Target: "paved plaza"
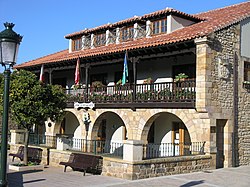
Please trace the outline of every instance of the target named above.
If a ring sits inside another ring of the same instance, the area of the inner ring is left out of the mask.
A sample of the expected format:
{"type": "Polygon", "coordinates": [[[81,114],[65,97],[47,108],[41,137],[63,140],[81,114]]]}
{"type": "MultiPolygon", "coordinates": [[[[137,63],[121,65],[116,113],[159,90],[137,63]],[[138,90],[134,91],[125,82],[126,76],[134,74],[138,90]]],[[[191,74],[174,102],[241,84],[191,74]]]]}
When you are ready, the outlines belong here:
{"type": "Polygon", "coordinates": [[[194,173],[174,175],[154,178],[131,181],[117,178],[101,176],[102,175],[93,175],[88,173],[84,177],[82,172],[72,171],[69,168],[65,174],[62,167],[47,167],[42,171],[22,172],[10,171],[8,177],[9,187],[75,187],[75,186],[82,187],[106,187],[110,186],[115,187],[156,187],[161,186],[168,187],[189,187],[193,186],[197,187],[201,186],[210,187],[208,186],[217,187],[250,187],[250,166],[242,166],[235,168],[229,168],[213,170],[198,172],[194,173]]]}

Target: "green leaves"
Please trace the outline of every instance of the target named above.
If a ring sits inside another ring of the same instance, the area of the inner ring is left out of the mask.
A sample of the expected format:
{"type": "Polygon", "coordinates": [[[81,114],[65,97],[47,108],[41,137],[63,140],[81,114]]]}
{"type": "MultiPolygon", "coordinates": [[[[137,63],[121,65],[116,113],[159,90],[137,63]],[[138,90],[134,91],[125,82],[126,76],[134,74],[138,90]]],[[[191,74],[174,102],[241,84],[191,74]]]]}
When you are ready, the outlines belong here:
{"type": "MultiPolygon", "coordinates": [[[[63,90],[60,86],[53,85],[49,85],[41,84],[38,80],[35,74],[24,70],[14,71],[11,76],[10,89],[10,107],[12,116],[17,123],[24,128],[30,130],[34,124],[42,124],[49,118],[53,120],[57,120],[61,117],[63,110],[66,106],[66,96],[63,90]]],[[[3,93],[3,85],[2,87],[3,82],[0,77],[1,85],[1,93],[3,93]]],[[[2,96],[0,100],[2,102],[2,96]]]]}

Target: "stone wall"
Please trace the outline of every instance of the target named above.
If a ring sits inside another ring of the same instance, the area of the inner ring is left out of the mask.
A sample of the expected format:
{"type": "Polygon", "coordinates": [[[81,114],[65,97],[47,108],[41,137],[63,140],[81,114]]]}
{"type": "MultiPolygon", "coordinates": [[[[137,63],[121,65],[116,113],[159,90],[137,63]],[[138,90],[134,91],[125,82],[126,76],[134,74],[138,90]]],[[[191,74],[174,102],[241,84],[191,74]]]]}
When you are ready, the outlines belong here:
{"type": "MultiPolygon", "coordinates": [[[[234,139],[238,153],[236,156],[236,165],[250,165],[250,149],[249,151],[250,144],[250,97],[249,92],[242,87],[242,84],[244,80],[244,61],[250,61],[250,59],[247,59],[241,56],[240,51],[240,24],[236,24],[229,27],[219,31],[215,33],[211,47],[212,47],[213,51],[212,57],[211,78],[213,85],[211,92],[211,117],[215,119],[228,119],[228,124],[225,130],[225,142],[227,146],[225,150],[225,156],[230,162],[231,158],[233,141],[232,143],[233,136],[234,122],[235,120],[237,124],[235,128],[236,132],[235,137],[239,137],[234,139]],[[228,65],[221,66],[219,63],[219,58],[223,59],[224,58],[228,60],[228,65]],[[234,74],[235,62],[238,74],[236,75],[237,81],[236,85],[234,82],[235,75],[234,74]],[[235,106],[237,115],[234,114],[234,101],[236,104],[235,106]],[[224,70],[224,76],[222,75],[224,70]],[[233,95],[235,91],[236,95],[233,95]],[[226,75],[228,72],[228,76],[226,75]]],[[[232,163],[227,163],[228,167],[232,163]]]]}
{"type": "Polygon", "coordinates": [[[67,151],[61,151],[54,149],[50,149],[49,155],[50,155],[49,165],[52,166],[56,166],[54,167],[60,166],[59,163],[59,162],[63,161],[61,162],[67,162],[69,160],[70,154],[73,152],[67,151]]]}
{"type": "MultiPolygon", "coordinates": [[[[239,165],[250,165],[250,91],[242,88],[242,82],[240,83],[239,81],[239,87],[238,112],[239,110],[238,119],[238,138],[239,160],[239,165]]],[[[244,59],[241,61],[245,60],[249,62],[250,62],[250,59],[244,59]]]]}
{"type": "Polygon", "coordinates": [[[106,176],[110,176],[120,178],[131,180],[135,180],[139,179],[155,177],[175,174],[188,173],[197,171],[206,170],[210,168],[211,156],[205,155],[201,155],[199,156],[184,156],[180,157],[162,158],[147,160],[133,162],[129,162],[119,159],[104,157],[103,162],[102,175],[106,176]]]}
{"type": "MultiPolygon", "coordinates": [[[[41,163],[45,165],[49,165],[49,157],[48,157],[50,149],[45,147],[32,146],[28,146],[30,147],[41,148],[43,150],[42,153],[42,159],[41,163]]],[[[17,153],[19,147],[24,145],[22,144],[11,144],[10,147],[9,153],[17,153]]],[[[20,161],[17,157],[16,160],[16,161],[20,161]]]]}
{"type": "MultiPolygon", "coordinates": [[[[66,162],[69,160],[70,154],[73,152],[69,151],[62,151],[54,149],[52,149],[44,147],[32,146],[28,146],[31,147],[35,147],[43,149],[42,156],[42,161],[41,163],[45,165],[48,165],[56,167],[65,167],[61,165],[58,164],[61,162],[66,162]]],[[[22,144],[11,144],[10,148],[9,153],[16,153],[18,150],[19,146],[22,146],[22,144]]],[[[98,172],[101,172],[102,164],[102,159],[100,159],[99,162],[98,172]]],[[[20,161],[17,157],[16,160],[16,161],[20,161]]]]}

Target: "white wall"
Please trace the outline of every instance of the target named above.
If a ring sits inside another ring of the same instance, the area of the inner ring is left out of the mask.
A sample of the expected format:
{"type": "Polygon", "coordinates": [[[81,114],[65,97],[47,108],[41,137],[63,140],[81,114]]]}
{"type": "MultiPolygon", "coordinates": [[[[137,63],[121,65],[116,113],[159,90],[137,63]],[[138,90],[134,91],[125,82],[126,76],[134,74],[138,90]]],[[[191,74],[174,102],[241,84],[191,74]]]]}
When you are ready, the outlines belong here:
{"type": "Polygon", "coordinates": [[[243,56],[249,58],[250,58],[250,18],[247,19],[241,22],[241,56],[243,56]]]}
{"type": "Polygon", "coordinates": [[[169,78],[173,77],[172,72],[172,66],[178,65],[195,63],[195,56],[193,55],[185,55],[183,56],[173,57],[157,59],[158,60],[145,60],[137,65],[137,80],[144,79],[151,77],[154,81],[158,78],[169,78]]]}
{"type": "Polygon", "coordinates": [[[162,113],[155,121],[155,132],[154,130],[155,143],[172,143],[172,122],[177,122],[182,121],[179,118],[171,114],[166,113],[162,113]]]}
{"type": "Polygon", "coordinates": [[[124,136],[125,134],[125,126],[120,126],[119,128],[115,130],[114,134],[112,135],[111,140],[113,142],[118,142],[122,143],[125,138],[124,136]]]}
{"type": "Polygon", "coordinates": [[[79,135],[80,128],[78,128],[80,125],[76,117],[71,113],[67,113],[65,117],[65,134],[75,134],[76,132],[76,135],[79,135]],[[76,130],[77,128],[77,132],[76,130]]]}
{"type": "Polygon", "coordinates": [[[171,32],[175,31],[176,30],[190,25],[194,23],[193,21],[188,20],[178,17],[171,15],[170,14],[171,18],[171,32]]]}
{"type": "Polygon", "coordinates": [[[112,140],[110,141],[120,142],[126,138],[124,136],[125,128],[121,119],[115,114],[110,113],[109,115],[108,113],[106,124],[106,140],[112,140]]]}

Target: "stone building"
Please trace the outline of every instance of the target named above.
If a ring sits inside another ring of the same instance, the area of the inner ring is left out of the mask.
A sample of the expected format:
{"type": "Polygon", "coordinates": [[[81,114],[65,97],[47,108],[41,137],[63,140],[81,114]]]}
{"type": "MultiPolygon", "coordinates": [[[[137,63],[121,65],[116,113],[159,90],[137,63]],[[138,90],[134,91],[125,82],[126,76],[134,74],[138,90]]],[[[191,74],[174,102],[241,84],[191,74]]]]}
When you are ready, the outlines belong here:
{"type": "Polygon", "coordinates": [[[250,1],[193,15],[170,8],[89,29],[69,34],[64,37],[69,40],[69,49],[14,66],[17,70],[22,69],[31,71],[39,75],[41,67],[45,68],[45,83],[58,84],[65,88],[66,93],[70,95],[64,119],[57,122],[47,121],[42,129],[36,127],[34,131],[36,137],[43,137],[42,144],[53,144],[47,156],[51,158],[49,164],[54,165],[67,159],[71,150],[103,155],[103,163],[102,174],[112,176],[131,179],[135,179],[202,170],[202,169],[227,167],[250,164],[250,95],[250,1]]]}

